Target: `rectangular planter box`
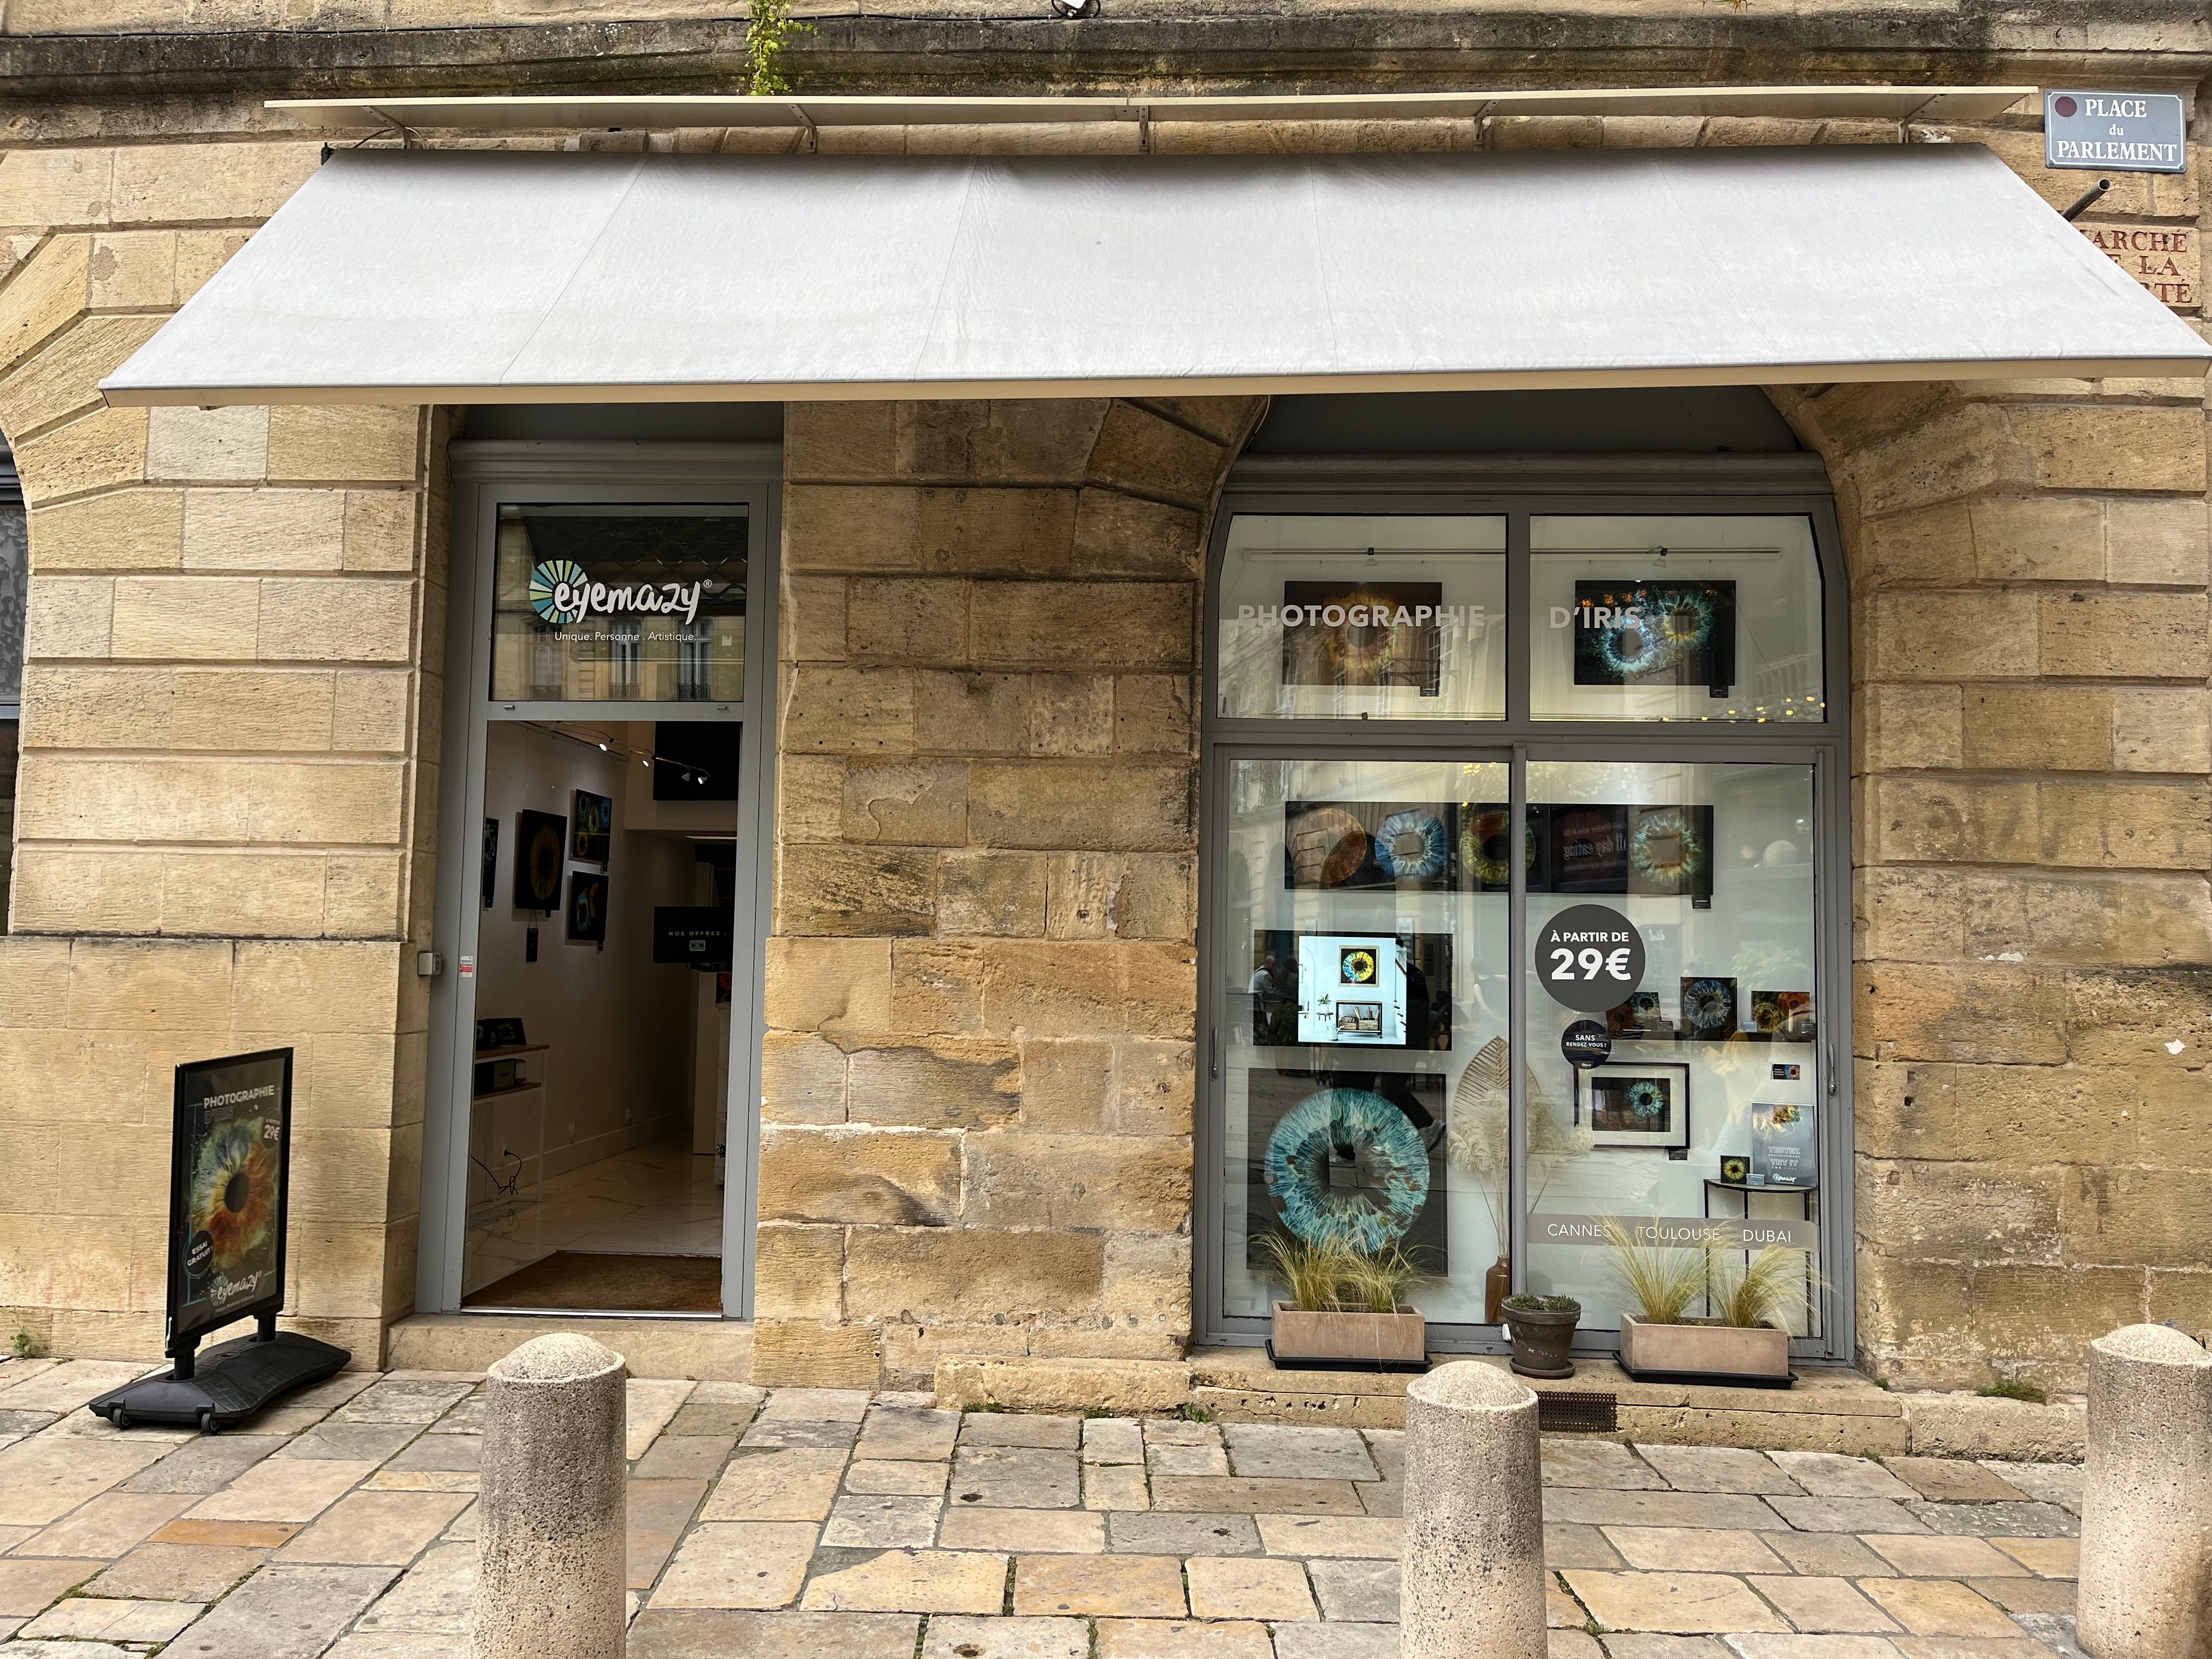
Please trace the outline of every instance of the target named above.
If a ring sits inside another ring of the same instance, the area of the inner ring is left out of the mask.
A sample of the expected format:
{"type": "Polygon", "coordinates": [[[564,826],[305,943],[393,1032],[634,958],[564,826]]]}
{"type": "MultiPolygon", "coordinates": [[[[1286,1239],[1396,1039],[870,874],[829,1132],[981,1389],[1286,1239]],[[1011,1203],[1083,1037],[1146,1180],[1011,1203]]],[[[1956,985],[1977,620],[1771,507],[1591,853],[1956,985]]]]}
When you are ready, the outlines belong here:
{"type": "Polygon", "coordinates": [[[1302,1312],[1280,1301],[1273,1304],[1273,1339],[1276,1358],[1285,1361],[1345,1360],[1367,1364],[1421,1364],[1426,1358],[1425,1318],[1419,1310],[1404,1306],[1392,1315],[1365,1312],[1302,1312]]]}
{"type": "Polygon", "coordinates": [[[1788,1378],[1790,1375],[1789,1332],[1778,1327],[1737,1328],[1703,1321],[1669,1325],[1647,1323],[1626,1312],[1621,1315],[1620,1355],[1622,1365],[1633,1370],[1682,1374],[1706,1373],[1718,1376],[1788,1378]]]}

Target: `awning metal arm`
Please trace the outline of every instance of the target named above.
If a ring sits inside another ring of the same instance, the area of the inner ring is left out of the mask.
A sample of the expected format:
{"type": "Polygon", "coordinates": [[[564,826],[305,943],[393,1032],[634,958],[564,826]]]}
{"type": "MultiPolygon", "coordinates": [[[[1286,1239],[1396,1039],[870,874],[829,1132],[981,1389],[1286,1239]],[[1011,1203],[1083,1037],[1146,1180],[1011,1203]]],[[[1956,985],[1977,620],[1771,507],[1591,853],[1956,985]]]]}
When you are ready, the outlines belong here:
{"type": "Polygon", "coordinates": [[[2100,179],[2094,186],[2062,212],[2062,217],[2070,222],[2100,199],[2110,190],[2112,182],[2109,179],[2100,179]]]}

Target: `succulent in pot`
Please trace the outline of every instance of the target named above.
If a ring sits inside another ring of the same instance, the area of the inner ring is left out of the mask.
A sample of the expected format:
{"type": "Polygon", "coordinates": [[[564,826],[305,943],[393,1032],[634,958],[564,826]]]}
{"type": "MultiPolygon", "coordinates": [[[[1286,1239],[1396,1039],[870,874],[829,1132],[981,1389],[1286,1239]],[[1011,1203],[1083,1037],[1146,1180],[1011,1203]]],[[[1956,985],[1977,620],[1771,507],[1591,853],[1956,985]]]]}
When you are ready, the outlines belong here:
{"type": "Polygon", "coordinates": [[[1426,1362],[1425,1316],[1403,1299],[1430,1276],[1402,1246],[1364,1250],[1339,1233],[1310,1241],[1293,1234],[1273,1232],[1262,1239],[1274,1272],[1291,1295],[1273,1304],[1272,1356],[1279,1364],[1310,1367],[1333,1364],[1362,1368],[1423,1369],[1426,1362]]]}
{"type": "Polygon", "coordinates": [[[1522,1375],[1549,1379],[1572,1377],[1576,1370],[1569,1355],[1582,1309],[1578,1300],[1565,1296],[1522,1294],[1507,1297],[1501,1304],[1502,1316],[1512,1344],[1511,1370],[1522,1375]]]}

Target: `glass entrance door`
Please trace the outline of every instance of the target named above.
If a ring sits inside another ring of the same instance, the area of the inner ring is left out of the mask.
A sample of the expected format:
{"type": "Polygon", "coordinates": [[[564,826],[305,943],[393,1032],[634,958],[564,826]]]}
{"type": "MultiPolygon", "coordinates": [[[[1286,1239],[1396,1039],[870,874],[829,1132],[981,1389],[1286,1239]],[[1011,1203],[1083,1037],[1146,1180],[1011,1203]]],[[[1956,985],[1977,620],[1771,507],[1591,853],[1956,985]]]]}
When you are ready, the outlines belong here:
{"type": "Polygon", "coordinates": [[[1504,759],[1248,758],[1228,763],[1216,961],[1224,976],[1215,1067],[1225,1100],[1220,1148],[1224,1310],[1230,1317],[1267,1318],[1295,1260],[1332,1247],[1409,1266],[1424,1276],[1415,1299],[1432,1322],[1493,1323],[1506,1283],[1510,1237],[1509,769],[1504,759]]]}
{"type": "Polygon", "coordinates": [[[445,794],[437,932],[453,967],[431,990],[434,1060],[426,1108],[422,1302],[442,1310],[743,1317],[750,1286],[767,797],[758,711],[769,705],[774,493],[781,461],[771,446],[730,446],[659,459],[491,442],[456,445],[455,574],[446,729],[453,778],[445,794]]]}

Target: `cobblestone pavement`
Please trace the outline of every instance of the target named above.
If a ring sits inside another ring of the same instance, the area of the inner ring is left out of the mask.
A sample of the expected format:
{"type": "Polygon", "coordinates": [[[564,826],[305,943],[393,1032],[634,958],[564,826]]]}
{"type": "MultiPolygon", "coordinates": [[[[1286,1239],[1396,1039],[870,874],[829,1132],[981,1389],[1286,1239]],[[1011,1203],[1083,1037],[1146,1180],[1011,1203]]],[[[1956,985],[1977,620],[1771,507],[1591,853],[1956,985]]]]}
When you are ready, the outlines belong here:
{"type": "MultiPolygon", "coordinates": [[[[1401,1432],[932,1410],[927,1396],[635,1380],[629,1394],[629,1570],[635,1659],[1390,1659],[1396,1652],[1401,1432]]],[[[96,1659],[161,1650],[202,1659],[456,1659],[465,1653],[481,1405],[475,1376],[404,1372],[336,1378],[230,1434],[111,1429],[81,1406],[143,1368],[104,1361],[0,1364],[0,1659],[96,1659]]],[[[2070,1655],[2079,1468],[1622,1444],[1572,1437],[1545,1442],[1553,1659],[2011,1659],[2070,1655]]]]}

